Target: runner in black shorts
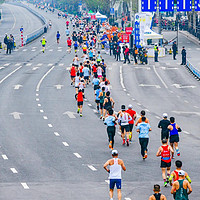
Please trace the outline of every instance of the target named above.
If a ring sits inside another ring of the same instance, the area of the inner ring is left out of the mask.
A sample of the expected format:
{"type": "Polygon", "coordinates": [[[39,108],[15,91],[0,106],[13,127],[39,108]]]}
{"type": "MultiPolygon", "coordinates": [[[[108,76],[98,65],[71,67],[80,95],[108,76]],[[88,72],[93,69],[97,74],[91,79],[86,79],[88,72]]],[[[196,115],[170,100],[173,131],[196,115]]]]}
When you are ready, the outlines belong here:
{"type": "Polygon", "coordinates": [[[168,117],[167,113],[164,113],[163,115],[163,119],[159,122],[158,127],[159,128],[161,128],[161,142],[163,139],[167,139],[168,141],[169,135],[169,131],[168,126],[170,125],[170,121],[166,118],[168,117]]]}

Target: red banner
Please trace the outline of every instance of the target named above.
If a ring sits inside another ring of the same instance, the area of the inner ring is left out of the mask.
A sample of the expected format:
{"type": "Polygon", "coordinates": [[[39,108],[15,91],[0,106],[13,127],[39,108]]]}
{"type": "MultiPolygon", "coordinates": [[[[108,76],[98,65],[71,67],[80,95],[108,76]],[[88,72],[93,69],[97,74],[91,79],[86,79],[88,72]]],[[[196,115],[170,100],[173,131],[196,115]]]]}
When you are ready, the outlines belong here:
{"type": "Polygon", "coordinates": [[[122,43],[129,43],[129,35],[127,34],[123,34],[122,33],[121,38],[122,43]]]}
{"type": "Polygon", "coordinates": [[[96,20],[96,15],[91,15],[91,20],[96,20]]]}
{"type": "Polygon", "coordinates": [[[133,29],[132,27],[127,27],[125,28],[126,34],[130,34],[129,35],[132,33],[133,29]]]}

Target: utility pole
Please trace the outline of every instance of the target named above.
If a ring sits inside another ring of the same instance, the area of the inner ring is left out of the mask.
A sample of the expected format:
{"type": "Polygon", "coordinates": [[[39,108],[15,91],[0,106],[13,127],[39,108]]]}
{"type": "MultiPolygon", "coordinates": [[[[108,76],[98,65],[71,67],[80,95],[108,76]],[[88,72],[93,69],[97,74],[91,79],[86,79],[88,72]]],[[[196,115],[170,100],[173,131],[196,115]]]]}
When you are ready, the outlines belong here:
{"type": "Polygon", "coordinates": [[[141,0],[138,0],[138,13],[142,12],[141,11],[141,0]]]}

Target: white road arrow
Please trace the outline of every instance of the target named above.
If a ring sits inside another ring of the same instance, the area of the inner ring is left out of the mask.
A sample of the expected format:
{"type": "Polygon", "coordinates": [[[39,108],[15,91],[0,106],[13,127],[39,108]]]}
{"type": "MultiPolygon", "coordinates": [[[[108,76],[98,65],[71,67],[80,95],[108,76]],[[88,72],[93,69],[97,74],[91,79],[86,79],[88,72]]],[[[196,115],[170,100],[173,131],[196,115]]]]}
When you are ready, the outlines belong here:
{"type": "Polygon", "coordinates": [[[76,113],[68,111],[62,114],[65,115],[67,114],[69,118],[76,118],[76,116],[74,114],[76,113]]]}
{"type": "Polygon", "coordinates": [[[23,113],[15,112],[9,114],[12,115],[13,115],[14,119],[21,119],[20,115],[23,115],[23,113]]]}
{"type": "Polygon", "coordinates": [[[57,84],[59,85],[54,85],[54,88],[55,86],[58,90],[61,89],[62,89],[63,85],[61,85],[57,84]]]}
{"type": "Polygon", "coordinates": [[[138,69],[143,69],[150,70],[152,68],[149,67],[141,66],[137,66],[133,68],[138,69]]]}
{"type": "Polygon", "coordinates": [[[169,67],[160,67],[161,69],[166,70],[177,70],[179,68],[173,67],[175,68],[169,67]]]}
{"type": "Polygon", "coordinates": [[[14,86],[14,90],[19,90],[20,87],[24,87],[21,85],[14,85],[13,88],[14,86]]]}
{"type": "Polygon", "coordinates": [[[182,86],[179,84],[175,84],[171,85],[179,89],[190,88],[196,88],[196,86],[182,86]]]}
{"type": "Polygon", "coordinates": [[[158,85],[151,85],[141,84],[138,86],[143,87],[151,87],[162,88],[158,85]]]}

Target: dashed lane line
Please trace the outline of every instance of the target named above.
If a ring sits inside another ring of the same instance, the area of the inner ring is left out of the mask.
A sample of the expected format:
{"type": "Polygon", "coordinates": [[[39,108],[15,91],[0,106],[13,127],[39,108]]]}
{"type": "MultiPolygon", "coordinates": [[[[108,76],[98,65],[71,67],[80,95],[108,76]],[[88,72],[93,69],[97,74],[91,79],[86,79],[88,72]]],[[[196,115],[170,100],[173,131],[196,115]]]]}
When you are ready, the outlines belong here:
{"type": "Polygon", "coordinates": [[[93,171],[97,171],[97,169],[91,165],[88,165],[89,168],[93,171]]]}
{"type": "Polygon", "coordinates": [[[40,110],[41,113],[44,113],[44,110],[40,110]]]}
{"type": "Polygon", "coordinates": [[[4,154],[3,153],[2,157],[4,160],[8,160],[8,157],[4,154]]]}
{"type": "Polygon", "coordinates": [[[46,121],[48,118],[47,116],[43,116],[43,117],[46,121]]]}
{"type": "Polygon", "coordinates": [[[41,84],[46,77],[55,67],[56,66],[53,66],[49,69],[51,70],[48,70],[40,80],[36,88],[36,92],[39,92],[41,84]]]}
{"type": "Polygon", "coordinates": [[[10,65],[10,63],[7,63],[3,65],[5,66],[5,67],[10,65]]]}
{"type": "Polygon", "coordinates": [[[13,74],[17,71],[23,67],[21,66],[19,67],[10,73],[1,80],[0,81],[0,85],[2,83],[13,74]]]}
{"type": "Polygon", "coordinates": [[[38,107],[41,107],[41,104],[38,104],[38,107]]]}
{"type": "Polygon", "coordinates": [[[36,92],[36,96],[39,96],[38,92],[37,94],[36,92]]]}
{"type": "Polygon", "coordinates": [[[16,169],[14,168],[10,168],[11,171],[16,174],[18,173],[16,169]]]}
{"type": "Polygon", "coordinates": [[[39,98],[36,98],[36,101],[39,101],[39,98]]]}
{"type": "Polygon", "coordinates": [[[192,106],[195,108],[200,108],[197,106],[192,106]]]}
{"type": "Polygon", "coordinates": [[[55,137],[56,136],[60,136],[61,135],[57,132],[54,132],[55,137]]]}
{"type": "Polygon", "coordinates": [[[53,126],[52,124],[48,124],[48,125],[51,129],[53,126]]]}
{"type": "Polygon", "coordinates": [[[68,147],[70,145],[66,142],[62,142],[64,146],[68,147]]]}
{"type": "Polygon", "coordinates": [[[188,135],[190,135],[190,133],[186,131],[184,131],[182,132],[188,135]]]}
{"type": "MultiPolygon", "coordinates": [[[[123,80],[123,70],[121,69],[123,69],[121,65],[120,67],[120,81],[122,88],[125,89],[124,83],[123,80]]],[[[124,91],[125,91],[126,90],[124,90],[124,91]]]]}
{"type": "Polygon", "coordinates": [[[33,64],[31,63],[27,63],[26,66],[31,66],[33,64]]]}
{"type": "Polygon", "coordinates": [[[24,189],[29,189],[29,185],[28,187],[27,183],[24,182],[20,184],[22,185],[24,189]]]}
{"type": "Polygon", "coordinates": [[[78,153],[72,153],[78,158],[82,158],[82,156],[78,153]]]}

